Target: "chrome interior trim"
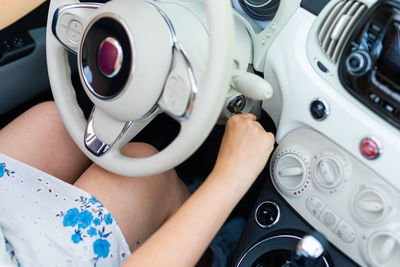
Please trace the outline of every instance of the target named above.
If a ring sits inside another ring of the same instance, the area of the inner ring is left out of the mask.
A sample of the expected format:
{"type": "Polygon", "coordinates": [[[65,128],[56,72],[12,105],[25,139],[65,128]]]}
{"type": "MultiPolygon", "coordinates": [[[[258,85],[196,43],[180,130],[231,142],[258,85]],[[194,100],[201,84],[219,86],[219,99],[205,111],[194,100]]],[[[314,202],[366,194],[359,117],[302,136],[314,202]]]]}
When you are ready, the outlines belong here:
{"type": "Polygon", "coordinates": [[[244,0],[247,5],[255,8],[260,8],[265,6],[269,4],[272,0],[269,0],[264,3],[260,4],[256,5],[258,4],[253,4],[248,1],[249,0],[244,0]]]}
{"type": "Polygon", "coordinates": [[[323,103],[325,107],[326,108],[324,117],[323,117],[319,119],[313,117],[313,119],[317,120],[318,121],[322,121],[326,119],[330,114],[330,107],[327,101],[321,98],[317,98],[317,99],[312,100],[310,105],[309,108],[310,112],[311,110],[311,104],[315,101],[319,101],[323,103]]]}
{"type": "Polygon", "coordinates": [[[76,3],[74,4],[68,4],[60,7],[56,9],[53,16],[52,25],[52,32],[53,34],[60,43],[67,49],[74,54],[77,55],[77,52],[71,48],[61,41],[56,32],[56,27],[58,22],[58,18],[60,17],[62,13],[68,10],[75,9],[96,9],[101,7],[105,4],[99,3],[76,3]]]}
{"type": "Polygon", "coordinates": [[[265,201],[261,203],[257,206],[257,207],[254,214],[256,223],[262,228],[264,228],[264,229],[272,227],[274,225],[279,221],[281,214],[279,206],[274,202],[272,201],[265,201]],[[278,212],[277,217],[273,223],[269,225],[264,225],[259,222],[257,218],[257,214],[259,209],[263,204],[271,204],[276,207],[278,212]]]}
{"type": "MultiPolygon", "coordinates": [[[[234,266],[239,267],[244,258],[255,248],[265,242],[271,241],[271,240],[279,238],[287,238],[296,239],[300,241],[302,238],[292,235],[276,235],[278,236],[274,236],[270,237],[258,242],[249,249],[246,252],[240,259],[236,265],[234,266]]],[[[322,258],[324,262],[328,267],[330,266],[326,258],[326,257],[323,256],[322,258]]]]}
{"type": "MultiPolygon", "coordinates": [[[[171,21],[165,12],[157,6],[150,2],[146,2],[155,8],[162,16],[166,22],[170,31],[173,51],[173,56],[177,54],[183,60],[186,67],[186,73],[189,79],[191,86],[191,91],[190,96],[187,103],[185,112],[181,116],[177,116],[173,114],[167,110],[163,109],[161,110],[163,111],[173,118],[179,121],[183,121],[189,119],[190,114],[191,114],[198,90],[197,80],[195,75],[191,64],[184,49],[180,43],[177,37],[176,32],[171,21]]],[[[173,70],[174,62],[172,62],[170,72],[167,76],[166,83],[169,77],[173,70]]],[[[165,86],[164,84],[164,89],[160,96],[160,98],[157,102],[160,100],[165,90],[165,86]]]]}
{"type": "Polygon", "coordinates": [[[296,254],[299,256],[307,257],[311,257],[312,259],[316,259],[320,257],[325,251],[324,247],[323,246],[319,240],[315,237],[311,235],[307,235],[309,236],[306,236],[297,244],[296,249],[296,254]]]}
{"type": "Polygon", "coordinates": [[[94,155],[98,157],[102,156],[103,155],[110,150],[113,145],[119,140],[122,138],[132,125],[134,121],[130,121],[126,122],[121,132],[113,142],[114,143],[108,144],[106,143],[96,136],[95,132],[94,131],[94,119],[96,107],[94,107],[88,120],[87,126],[86,127],[84,139],[85,147],[94,155]]]}
{"type": "MultiPolygon", "coordinates": [[[[136,56],[136,52],[132,36],[128,26],[120,17],[112,13],[103,13],[95,17],[88,25],[84,32],[80,46],[80,50],[82,51],[84,42],[90,29],[94,23],[103,18],[110,18],[116,20],[124,29],[128,37],[132,52],[131,55],[131,65],[130,74],[127,80],[124,88],[119,92],[117,96],[109,97],[105,97],[98,94],[90,84],[86,78],[83,68],[82,63],[82,53],[79,53],[78,64],[78,70],[84,82],[84,86],[96,97],[102,100],[107,100],[114,99],[119,96],[125,91],[126,91],[127,85],[131,82],[135,68],[134,59],[136,56]]],[[[144,117],[148,117],[147,113],[144,117]]]]}

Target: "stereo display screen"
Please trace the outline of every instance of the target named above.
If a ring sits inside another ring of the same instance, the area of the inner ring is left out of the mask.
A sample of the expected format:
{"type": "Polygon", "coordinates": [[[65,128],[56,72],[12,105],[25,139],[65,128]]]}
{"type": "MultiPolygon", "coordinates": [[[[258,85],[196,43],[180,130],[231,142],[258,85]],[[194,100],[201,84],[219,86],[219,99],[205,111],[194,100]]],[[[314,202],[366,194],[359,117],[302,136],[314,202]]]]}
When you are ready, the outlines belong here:
{"type": "Polygon", "coordinates": [[[378,72],[389,79],[393,82],[400,86],[400,22],[393,22],[389,27],[386,33],[386,35],[383,41],[383,47],[382,52],[379,59],[377,63],[378,72]]]}

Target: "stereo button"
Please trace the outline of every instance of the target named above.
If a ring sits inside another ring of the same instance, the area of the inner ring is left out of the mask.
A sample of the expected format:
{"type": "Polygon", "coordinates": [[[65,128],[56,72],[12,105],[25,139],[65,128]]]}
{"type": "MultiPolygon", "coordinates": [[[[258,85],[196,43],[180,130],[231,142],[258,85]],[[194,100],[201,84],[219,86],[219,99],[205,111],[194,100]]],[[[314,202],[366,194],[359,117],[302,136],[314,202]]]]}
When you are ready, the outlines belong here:
{"type": "Polygon", "coordinates": [[[350,54],[346,60],[346,66],[347,70],[351,75],[356,76],[362,76],[364,75],[370,70],[371,66],[371,59],[368,53],[364,51],[359,50],[354,52],[350,54]]]}
{"type": "Polygon", "coordinates": [[[381,32],[381,28],[377,25],[372,23],[371,22],[370,29],[376,33],[377,33],[381,32]]]}

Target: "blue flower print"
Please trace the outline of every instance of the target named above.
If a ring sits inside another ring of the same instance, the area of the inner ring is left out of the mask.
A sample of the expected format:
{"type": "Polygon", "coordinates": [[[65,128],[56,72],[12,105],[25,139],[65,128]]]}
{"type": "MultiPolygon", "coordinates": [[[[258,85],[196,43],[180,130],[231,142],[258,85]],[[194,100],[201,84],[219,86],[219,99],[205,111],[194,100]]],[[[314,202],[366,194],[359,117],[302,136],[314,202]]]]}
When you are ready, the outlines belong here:
{"type": "Polygon", "coordinates": [[[91,201],[94,203],[98,203],[99,202],[93,195],[90,200],[91,201]]]}
{"type": "Polygon", "coordinates": [[[93,244],[94,253],[100,257],[106,258],[108,256],[109,252],[110,244],[107,240],[101,239],[97,239],[93,244]]]}
{"type": "Polygon", "coordinates": [[[92,213],[86,210],[83,210],[79,215],[79,221],[78,228],[82,228],[84,229],[88,227],[91,224],[93,217],[92,213]]]}
{"type": "Polygon", "coordinates": [[[104,216],[104,220],[106,224],[107,225],[111,224],[113,222],[113,218],[112,218],[111,214],[107,213],[109,214],[107,214],[104,216]]]}
{"type": "Polygon", "coordinates": [[[93,227],[91,227],[88,231],[87,229],[87,234],[91,237],[98,235],[97,234],[97,230],[93,227]]]}
{"type": "Polygon", "coordinates": [[[99,218],[95,218],[93,221],[93,224],[97,226],[101,224],[101,220],[99,218]]]}
{"type": "Polygon", "coordinates": [[[5,167],[7,166],[3,163],[0,163],[0,178],[4,176],[5,172],[5,167]]]}
{"type": "MultiPolygon", "coordinates": [[[[71,236],[71,241],[75,244],[91,244],[93,247],[93,252],[95,256],[92,258],[94,267],[96,266],[101,258],[107,258],[110,254],[111,243],[107,240],[112,233],[111,229],[109,229],[112,225],[114,221],[113,217],[95,197],[91,196],[87,197],[81,196],[75,199],[76,204],[75,208],[70,208],[67,212],[61,211],[55,217],[63,217],[63,225],[66,227],[73,227],[74,231],[71,236]]],[[[8,175],[9,171],[5,168],[4,172],[8,175]]]]}
{"type": "Polygon", "coordinates": [[[78,222],[79,216],[79,212],[77,208],[72,208],[74,209],[69,209],[65,215],[63,221],[63,225],[65,226],[69,226],[74,227],[78,222]]]}
{"type": "Polygon", "coordinates": [[[82,239],[82,238],[79,232],[74,234],[73,234],[71,238],[74,243],[79,243],[82,239]]]}

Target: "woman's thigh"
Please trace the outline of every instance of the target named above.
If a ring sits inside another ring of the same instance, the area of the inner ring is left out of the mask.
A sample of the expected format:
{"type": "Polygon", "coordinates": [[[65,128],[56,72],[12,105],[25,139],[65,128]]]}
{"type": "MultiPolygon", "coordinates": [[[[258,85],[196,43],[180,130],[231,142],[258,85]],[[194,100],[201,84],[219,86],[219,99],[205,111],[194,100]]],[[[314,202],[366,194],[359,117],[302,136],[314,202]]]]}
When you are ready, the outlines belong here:
{"type": "Polygon", "coordinates": [[[90,161],[79,149],[68,134],[62,122],[54,102],[44,102],[33,107],[21,115],[5,127],[0,132],[0,152],[32,166],[63,180],[69,183],[74,183],[77,178],[89,167],[90,161]]]}
{"type": "MultiPolygon", "coordinates": [[[[189,195],[187,188],[179,178],[174,170],[148,177],[142,177],[136,178],[120,176],[109,172],[101,168],[96,165],[92,165],[77,181],[75,185],[96,197],[111,213],[118,223],[132,251],[141,244],[154,232],[159,228],[172,213],[176,211],[189,195]]],[[[155,148],[143,143],[130,143],[123,148],[123,154],[132,157],[144,157],[149,156],[157,152],[155,148]]]]}

